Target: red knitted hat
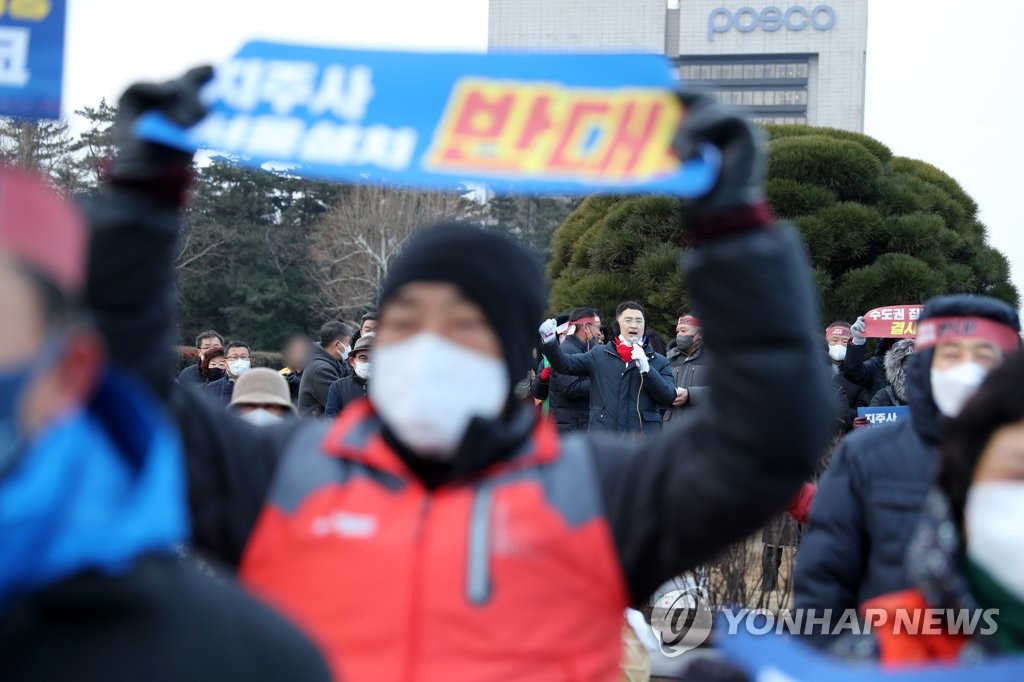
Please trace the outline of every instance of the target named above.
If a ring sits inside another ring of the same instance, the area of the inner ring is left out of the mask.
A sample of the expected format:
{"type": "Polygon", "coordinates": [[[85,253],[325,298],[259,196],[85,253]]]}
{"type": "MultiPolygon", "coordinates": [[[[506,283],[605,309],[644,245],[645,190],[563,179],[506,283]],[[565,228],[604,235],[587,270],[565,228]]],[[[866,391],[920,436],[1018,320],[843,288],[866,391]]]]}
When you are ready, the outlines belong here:
{"type": "Polygon", "coordinates": [[[35,176],[6,166],[0,166],[0,253],[32,268],[68,295],[78,295],[84,287],[87,256],[87,232],[83,218],[71,203],[60,197],[56,192],[35,176]]]}

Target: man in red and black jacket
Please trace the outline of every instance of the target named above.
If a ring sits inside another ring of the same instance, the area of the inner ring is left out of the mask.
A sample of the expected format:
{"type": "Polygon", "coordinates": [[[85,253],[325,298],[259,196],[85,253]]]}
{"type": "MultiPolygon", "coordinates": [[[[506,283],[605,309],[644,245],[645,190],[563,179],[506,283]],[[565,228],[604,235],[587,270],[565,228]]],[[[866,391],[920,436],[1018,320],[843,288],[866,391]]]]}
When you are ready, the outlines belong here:
{"type": "MultiPolygon", "coordinates": [[[[831,427],[831,389],[816,349],[817,305],[803,246],[792,228],[774,225],[761,191],[764,151],[754,126],[703,98],[694,102],[676,145],[686,157],[697,144],[713,144],[722,152],[722,174],[710,195],[693,203],[684,223],[695,244],[684,264],[690,290],[703,315],[706,345],[717,355],[708,408],[697,420],[640,443],[625,443],[593,435],[561,438],[551,424],[512,398],[513,388],[530,367],[535,325],[545,306],[542,268],[524,249],[498,235],[462,225],[421,230],[393,263],[382,294],[369,399],[355,404],[335,423],[303,423],[258,429],[230,416],[213,418],[196,395],[173,389],[161,368],[139,365],[134,353],[117,357],[155,385],[177,415],[188,456],[194,540],[199,549],[238,567],[244,584],[295,619],[320,644],[337,676],[350,680],[563,679],[616,680],[623,606],[644,601],[661,582],[712,557],[729,543],[746,536],[786,503],[811,471],[831,427]]],[[[180,217],[172,182],[185,180],[181,159],[151,145],[128,144],[145,173],[118,177],[119,185],[139,190],[137,199],[121,193],[98,205],[90,297],[94,312],[107,334],[172,343],[174,255],[180,217]]]]}

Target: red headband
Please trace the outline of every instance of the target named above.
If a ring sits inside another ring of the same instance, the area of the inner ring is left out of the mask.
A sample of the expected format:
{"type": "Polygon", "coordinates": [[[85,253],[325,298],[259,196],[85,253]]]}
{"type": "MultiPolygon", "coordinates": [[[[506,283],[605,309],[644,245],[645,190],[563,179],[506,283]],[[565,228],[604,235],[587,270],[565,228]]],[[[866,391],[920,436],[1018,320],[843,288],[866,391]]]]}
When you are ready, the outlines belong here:
{"type": "Polygon", "coordinates": [[[691,326],[700,327],[702,326],[698,318],[692,315],[685,315],[678,318],[677,325],[683,325],[683,324],[691,326]]]}
{"type": "Polygon", "coordinates": [[[1020,346],[1021,340],[1017,331],[1011,326],[980,317],[938,317],[919,321],[915,347],[919,350],[933,347],[944,342],[965,339],[979,339],[989,341],[997,345],[1007,354],[1016,352],[1020,346]]]}
{"type": "Polygon", "coordinates": [[[568,323],[572,326],[582,325],[585,324],[598,323],[598,318],[594,316],[589,316],[568,323]]]}
{"type": "Polygon", "coordinates": [[[827,329],[826,330],[825,336],[835,336],[845,338],[852,338],[852,332],[849,328],[840,326],[834,326],[827,329]]]}

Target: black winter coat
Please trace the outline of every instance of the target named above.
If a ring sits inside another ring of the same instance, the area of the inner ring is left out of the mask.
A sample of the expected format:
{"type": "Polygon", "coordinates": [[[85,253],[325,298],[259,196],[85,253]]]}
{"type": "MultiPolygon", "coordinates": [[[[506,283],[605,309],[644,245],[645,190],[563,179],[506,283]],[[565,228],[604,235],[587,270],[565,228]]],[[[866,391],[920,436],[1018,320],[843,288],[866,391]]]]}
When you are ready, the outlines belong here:
{"type": "Polygon", "coordinates": [[[613,340],[581,354],[567,355],[556,342],[544,345],[543,350],[554,371],[573,376],[589,377],[591,384],[589,429],[593,431],[610,431],[620,433],[653,433],[661,430],[663,418],[662,410],[670,406],[676,396],[674,378],[666,358],[654,352],[649,343],[644,347],[651,369],[646,375],[640,372],[635,361],[624,363],[618,354],[613,340]]]}
{"type": "Polygon", "coordinates": [[[199,364],[193,364],[184,368],[179,375],[178,380],[180,385],[192,387],[200,387],[209,382],[203,375],[199,364]]]}
{"type": "Polygon", "coordinates": [[[336,381],[348,375],[347,364],[342,363],[322,348],[321,344],[317,343],[313,347],[313,351],[310,359],[303,371],[300,383],[297,408],[300,416],[305,417],[324,417],[330,386],[336,381]]]}
{"type": "Polygon", "coordinates": [[[359,399],[367,396],[367,382],[363,379],[354,374],[338,380],[331,384],[325,410],[325,417],[332,419],[336,418],[346,406],[359,399]]]}
{"type": "Polygon", "coordinates": [[[935,467],[942,422],[932,397],[930,383],[931,350],[913,355],[907,371],[911,418],[896,423],[854,431],[840,444],[818,486],[809,514],[808,525],[797,560],[794,579],[795,605],[797,609],[833,609],[833,617],[839,619],[842,609],[856,609],[866,600],[886,593],[904,590],[911,586],[904,566],[904,555],[919,520],[935,467]]]}
{"type": "MultiPolygon", "coordinates": [[[[792,227],[760,228],[694,246],[684,260],[688,288],[703,317],[707,347],[715,353],[715,382],[708,407],[692,423],[668,428],[670,432],[634,444],[592,434],[583,437],[594,471],[592,480],[578,482],[588,494],[600,495],[630,596],[639,603],[668,578],[710,559],[730,543],[750,535],[787,503],[812,472],[831,430],[830,387],[815,344],[818,306],[802,241],[792,227]],[[779,413],[800,415],[793,419],[778,419],[779,413]]],[[[148,343],[170,349],[175,342],[174,287],[180,212],[173,206],[121,189],[94,211],[87,304],[110,346],[112,360],[137,375],[168,400],[171,413],[181,428],[186,457],[194,545],[237,566],[274,479],[281,454],[298,430],[323,430],[324,426],[294,419],[278,426],[256,427],[232,415],[209,409],[201,395],[174,386],[161,352],[140,354],[116,340],[143,337],[148,343]]],[[[440,480],[453,487],[516,454],[530,436],[533,417],[525,406],[511,420],[477,421],[448,467],[400,454],[413,471],[430,464],[440,480]]],[[[674,395],[670,373],[664,379],[667,389],[674,395]]]]}
{"type": "Polygon", "coordinates": [[[327,681],[330,675],[318,651],[296,628],[227,581],[203,573],[188,560],[156,555],[141,560],[126,574],[111,576],[96,572],[81,573],[5,606],[0,621],[0,681],[68,680],[119,682],[275,682],[282,680],[327,681]]]}
{"type": "MultiPolygon", "coordinates": [[[[589,378],[558,373],[552,370],[549,382],[549,404],[557,429],[563,433],[588,430],[590,416],[590,398],[591,382],[589,378]]],[[[588,346],[573,334],[565,338],[561,345],[562,350],[568,355],[580,354],[589,351],[588,346]]]]}
{"type": "Polygon", "coordinates": [[[231,401],[235,384],[232,380],[225,376],[215,381],[199,386],[198,389],[219,405],[223,407],[227,407],[231,401]]]}
{"type": "Polygon", "coordinates": [[[884,354],[879,352],[865,361],[866,344],[858,345],[851,343],[847,347],[846,357],[840,365],[840,370],[844,379],[849,382],[863,388],[868,400],[889,383],[887,379],[884,364],[884,354]]]}

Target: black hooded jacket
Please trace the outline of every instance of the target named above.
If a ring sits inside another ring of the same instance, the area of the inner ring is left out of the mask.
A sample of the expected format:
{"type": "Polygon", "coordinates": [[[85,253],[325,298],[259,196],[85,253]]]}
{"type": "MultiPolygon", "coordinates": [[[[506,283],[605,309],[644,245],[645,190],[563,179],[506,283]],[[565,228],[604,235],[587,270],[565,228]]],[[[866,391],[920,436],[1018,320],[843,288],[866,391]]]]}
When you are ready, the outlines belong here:
{"type": "MultiPolygon", "coordinates": [[[[930,372],[934,349],[914,352],[906,367],[907,389],[911,418],[894,423],[855,431],[841,442],[817,488],[793,577],[796,609],[831,609],[837,621],[843,609],[856,609],[867,599],[911,587],[903,558],[920,518],[935,469],[945,420],[932,397],[930,372]]],[[[979,316],[1016,323],[1016,314],[1004,304],[980,297],[956,296],[935,299],[927,305],[922,317],[979,316]]]]}
{"type": "MultiPolygon", "coordinates": [[[[549,405],[558,430],[563,433],[587,430],[590,416],[590,398],[591,382],[589,378],[559,373],[552,370],[549,382],[549,405]]],[[[562,351],[569,355],[585,353],[591,349],[575,335],[568,335],[561,344],[562,351]]]]}

